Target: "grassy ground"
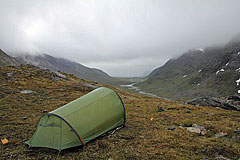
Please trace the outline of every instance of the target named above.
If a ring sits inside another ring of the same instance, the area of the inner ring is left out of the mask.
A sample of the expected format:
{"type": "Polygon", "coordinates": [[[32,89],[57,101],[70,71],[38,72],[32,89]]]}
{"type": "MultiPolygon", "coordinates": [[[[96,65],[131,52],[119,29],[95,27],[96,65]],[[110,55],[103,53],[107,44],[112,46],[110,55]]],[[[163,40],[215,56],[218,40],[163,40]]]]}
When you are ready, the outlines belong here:
{"type": "Polygon", "coordinates": [[[30,138],[34,132],[38,121],[41,115],[43,110],[51,111],[89,92],[93,89],[85,86],[84,83],[92,83],[75,77],[71,75],[67,75],[67,79],[56,79],[56,74],[48,71],[28,66],[22,66],[18,68],[10,67],[0,67],[0,138],[6,137],[10,142],[4,145],[0,144],[0,159],[84,159],[103,159],[110,160],[126,159],[130,160],[145,159],[215,159],[221,156],[238,160],[240,157],[240,135],[233,131],[240,127],[240,112],[232,111],[209,107],[197,107],[181,104],[176,101],[169,101],[132,94],[107,86],[117,91],[122,98],[126,108],[127,118],[127,122],[126,127],[119,130],[112,134],[103,136],[87,144],[87,148],[78,147],[62,151],[58,156],[58,151],[44,148],[30,148],[23,143],[30,138]],[[189,132],[184,128],[178,127],[192,124],[197,124],[203,126],[207,129],[207,134],[203,136],[189,132]],[[227,132],[227,137],[218,138],[214,135],[220,132],[227,132]],[[161,105],[165,110],[164,112],[157,112],[157,105],[161,105]],[[20,94],[21,90],[30,90],[34,92],[28,94],[20,94]],[[171,126],[175,126],[176,130],[167,130],[171,126]],[[8,76],[7,73],[12,73],[12,76],[8,76]],[[190,109],[190,113],[185,112],[190,109]]]}

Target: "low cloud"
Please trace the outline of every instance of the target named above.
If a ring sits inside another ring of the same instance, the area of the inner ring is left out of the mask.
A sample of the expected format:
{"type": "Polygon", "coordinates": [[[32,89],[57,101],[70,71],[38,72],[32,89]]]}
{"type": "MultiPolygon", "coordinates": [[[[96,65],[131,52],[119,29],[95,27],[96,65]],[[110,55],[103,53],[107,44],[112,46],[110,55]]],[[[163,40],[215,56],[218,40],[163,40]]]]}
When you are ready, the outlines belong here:
{"type": "Polygon", "coordinates": [[[181,3],[177,0],[164,0],[160,1],[152,0],[105,0],[101,1],[93,0],[83,0],[67,1],[59,0],[39,1],[23,0],[19,1],[15,0],[6,0],[0,2],[0,16],[1,20],[0,31],[0,48],[10,53],[20,54],[23,53],[46,53],[54,56],[66,58],[86,65],[90,67],[96,67],[102,69],[113,76],[139,76],[163,64],[168,59],[179,55],[191,48],[196,48],[218,44],[223,44],[230,40],[232,36],[240,32],[239,10],[240,0],[203,0],[199,1],[187,0],[182,0],[181,3]]]}

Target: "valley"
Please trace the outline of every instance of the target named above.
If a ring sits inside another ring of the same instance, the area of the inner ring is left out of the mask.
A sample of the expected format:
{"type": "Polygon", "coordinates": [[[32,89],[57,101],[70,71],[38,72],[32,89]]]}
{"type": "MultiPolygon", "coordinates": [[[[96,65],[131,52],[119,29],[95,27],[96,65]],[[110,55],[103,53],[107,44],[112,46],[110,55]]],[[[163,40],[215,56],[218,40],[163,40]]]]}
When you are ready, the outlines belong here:
{"type": "Polygon", "coordinates": [[[195,106],[181,103],[177,101],[169,101],[159,98],[130,93],[108,85],[96,84],[92,81],[88,81],[66,73],[57,74],[46,69],[42,69],[31,65],[0,67],[0,126],[1,124],[0,136],[8,139],[9,143],[0,146],[0,155],[2,159],[102,159],[205,159],[215,159],[221,157],[233,159],[240,159],[240,145],[239,141],[240,135],[239,127],[240,116],[239,111],[224,110],[219,108],[195,106]],[[45,148],[29,148],[24,142],[28,140],[35,131],[38,120],[42,115],[70,102],[75,99],[95,89],[94,86],[103,86],[108,87],[116,91],[122,99],[126,109],[127,119],[126,127],[98,138],[88,143],[86,148],[78,147],[59,152],[57,151],[45,148]],[[205,134],[190,132],[188,127],[193,128],[198,125],[204,126],[205,134]],[[161,110],[158,109],[161,105],[161,110]]]}

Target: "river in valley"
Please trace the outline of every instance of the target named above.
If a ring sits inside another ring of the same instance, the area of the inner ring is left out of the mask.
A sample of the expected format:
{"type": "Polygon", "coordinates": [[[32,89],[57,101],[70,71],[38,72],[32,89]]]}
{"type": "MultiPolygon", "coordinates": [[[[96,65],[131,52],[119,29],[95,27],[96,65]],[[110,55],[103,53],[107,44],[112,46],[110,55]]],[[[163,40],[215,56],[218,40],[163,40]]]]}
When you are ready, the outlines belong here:
{"type": "Polygon", "coordinates": [[[168,100],[167,98],[160,97],[154,94],[145,92],[143,91],[139,88],[133,85],[138,84],[136,83],[137,82],[126,85],[121,85],[119,86],[127,88],[133,90],[134,90],[140,94],[141,94],[153,97],[158,98],[159,98],[163,99],[168,100]]]}

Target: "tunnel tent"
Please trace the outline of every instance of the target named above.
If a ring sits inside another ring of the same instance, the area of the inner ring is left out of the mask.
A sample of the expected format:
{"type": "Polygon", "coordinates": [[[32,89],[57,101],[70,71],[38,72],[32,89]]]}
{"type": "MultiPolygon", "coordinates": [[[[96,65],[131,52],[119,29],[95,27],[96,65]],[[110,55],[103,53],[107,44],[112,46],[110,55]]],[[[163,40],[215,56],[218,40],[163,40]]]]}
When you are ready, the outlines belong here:
{"type": "Polygon", "coordinates": [[[88,142],[109,131],[119,127],[124,126],[126,121],[126,117],[124,105],[120,97],[117,93],[110,89],[105,87],[100,87],[89,93],[59,108],[42,116],[39,121],[36,130],[31,139],[26,142],[30,147],[43,147],[55,149],[62,150],[73,147],[84,145],[88,142]]]}

